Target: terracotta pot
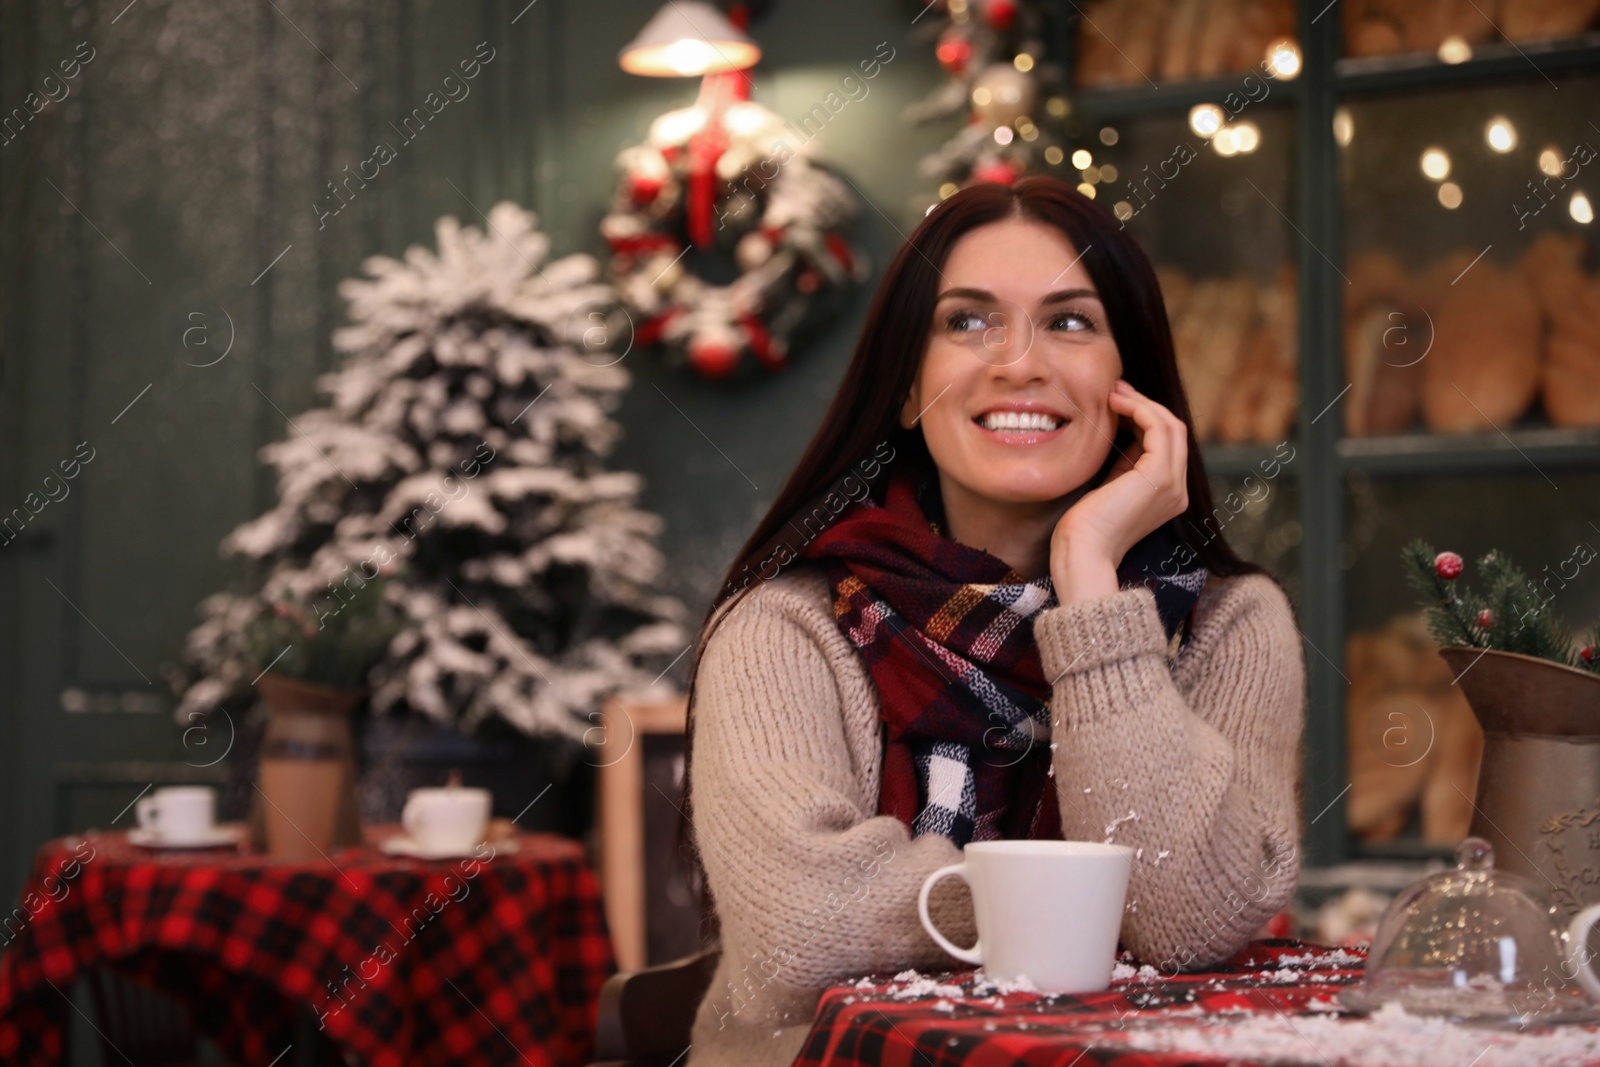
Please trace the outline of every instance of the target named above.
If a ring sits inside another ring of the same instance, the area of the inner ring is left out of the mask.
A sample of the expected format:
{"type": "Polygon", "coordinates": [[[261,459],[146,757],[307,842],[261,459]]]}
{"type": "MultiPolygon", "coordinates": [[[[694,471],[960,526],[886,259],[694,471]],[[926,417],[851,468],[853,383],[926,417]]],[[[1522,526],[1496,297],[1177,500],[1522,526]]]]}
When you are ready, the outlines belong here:
{"type": "Polygon", "coordinates": [[[1493,843],[1498,866],[1518,872],[1551,889],[1552,897],[1569,916],[1590,904],[1600,903],[1600,675],[1525,654],[1455,646],[1440,649],[1483,729],[1485,740],[1470,832],[1493,843]]]}
{"type": "Polygon", "coordinates": [[[254,847],[274,857],[303,863],[328,859],[333,849],[362,842],[355,791],[356,765],[350,717],[365,695],[364,690],[336,688],[267,672],[256,683],[269,719],[261,745],[257,788],[252,802],[251,834],[254,847]]]}

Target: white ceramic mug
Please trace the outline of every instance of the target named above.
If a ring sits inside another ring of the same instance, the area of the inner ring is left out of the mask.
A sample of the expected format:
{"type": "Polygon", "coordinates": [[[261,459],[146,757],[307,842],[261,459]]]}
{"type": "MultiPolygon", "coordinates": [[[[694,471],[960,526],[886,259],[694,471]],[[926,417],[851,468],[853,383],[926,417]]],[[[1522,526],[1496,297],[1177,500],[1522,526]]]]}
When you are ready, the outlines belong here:
{"type": "Polygon", "coordinates": [[[1568,927],[1566,948],[1568,961],[1580,986],[1592,997],[1600,1000],[1600,982],[1591,966],[1588,949],[1588,940],[1590,929],[1600,918],[1600,903],[1585,908],[1575,915],[1568,927]]]}
{"type": "Polygon", "coordinates": [[[1012,982],[1025,978],[1040,992],[1071,993],[1105,990],[1110,984],[1134,851],[1126,846],[1074,841],[1003,840],[968,843],[964,849],[965,862],[936,870],[923,882],[918,905],[922,923],[934,941],[956,958],[982,966],[990,980],[1012,982]],[[934,927],[928,911],[929,892],[942,878],[954,875],[969,883],[979,939],[970,949],[954,945],[934,927]]]}
{"type": "Polygon", "coordinates": [[[213,788],[202,786],[180,786],[157,789],[149,796],[140,798],[136,805],[136,817],[139,827],[163,841],[177,844],[206,839],[215,829],[215,794],[213,788]]]}
{"type": "Polygon", "coordinates": [[[491,794],[488,790],[455,786],[437,788],[423,788],[410,791],[402,813],[402,823],[408,835],[421,846],[431,850],[468,852],[483,841],[491,810],[491,794]]]}

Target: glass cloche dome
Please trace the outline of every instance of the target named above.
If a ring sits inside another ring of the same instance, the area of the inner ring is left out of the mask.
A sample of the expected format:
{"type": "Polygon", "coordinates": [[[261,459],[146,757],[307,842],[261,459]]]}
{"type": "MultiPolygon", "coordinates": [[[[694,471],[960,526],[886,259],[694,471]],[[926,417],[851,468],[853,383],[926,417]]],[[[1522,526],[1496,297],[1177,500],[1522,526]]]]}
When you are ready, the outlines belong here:
{"type": "Polygon", "coordinates": [[[1408,1014],[1441,1016],[1482,1025],[1524,1027],[1557,1022],[1600,1023],[1600,1007],[1574,978],[1581,960],[1569,959],[1567,930],[1553,903],[1539,885],[1515,873],[1494,869],[1494,848],[1482,838],[1468,837],[1456,849],[1457,868],[1430,874],[1400,893],[1381,916],[1368,956],[1365,979],[1340,991],[1340,1006],[1356,1012],[1374,1012],[1386,1003],[1398,1002],[1408,1014]]]}

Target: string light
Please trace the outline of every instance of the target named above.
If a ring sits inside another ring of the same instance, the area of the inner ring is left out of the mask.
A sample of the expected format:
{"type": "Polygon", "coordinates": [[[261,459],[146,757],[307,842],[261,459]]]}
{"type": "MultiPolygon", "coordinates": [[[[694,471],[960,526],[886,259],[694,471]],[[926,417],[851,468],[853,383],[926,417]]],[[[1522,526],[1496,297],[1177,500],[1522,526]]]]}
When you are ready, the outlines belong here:
{"type": "Polygon", "coordinates": [[[1240,154],[1248,154],[1256,150],[1262,140],[1259,128],[1254,122],[1244,121],[1225,126],[1212,138],[1211,143],[1218,155],[1229,157],[1240,154]]]}
{"type": "Polygon", "coordinates": [[[1573,220],[1581,224],[1587,225],[1593,221],[1594,217],[1592,206],[1588,198],[1581,190],[1573,194],[1569,204],[1569,213],[1573,220]]]}
{"type": "Polygon", "coordinates": [[[1044,155],[1046,162],[1051,165],[1060,165],[1064,159],[1064,152],[1060,147],[1053,145],[1046,148],[1044,155]]]}
{"type": "Polygon", "coordinates": [[[1485,132],[1486,141],[1491,149],[1502,154],[1510,152],[1516,145],[1517,141],[1515,130],[1509,119],[1502,116],[1497,116],[1490,120],[1486,127],[1485,132]]]}
{"type": "Polygon", "coordinates": [[[1189,113],[1188,120],[1191,130],[1198,136],[1208,138],[1216,134],[1223,127],[1224,113],[1217,104],[1206,103],[1193,106],[1189,113]]]}
{"type": "Polygon", "coordinates": [[[1552,146],[1542,150],[1538,159],[1538,168],[1545,174],[1549,176],[1560,176],[1563,166],[1563,162],[1558,149],[1552,146]]]}
{"type": "Polygon", "coordinates": [[[1301,54],[1297,44],[1293,39],[1284,38],[1273,42],[1267,49],[1267,68],[1274,72],[1275,76],[1291,81],[1301,70],[1301,54]]]}
{"type": "Polygon", "coordinates": [[[1456,183],[1447,181],[1439,185],[1438,194],[1439,203],[1447,209],[1453,210],[1459,207],[1463,200],[1462,190],[1456,183]]]}
{"type": "Polygon", "coordinates": [[[1093,161],[1091,153],[1083,149],[1079,149],[1074,151],[1071,158],[1073,168],[1080,170],[1084,170],[1091,166],[1093,161]]]}
{"type": "Polygon", "coordinates": [[[1088,182],[1083,182],[1077,186],[1078,191],[1087,197],[1093,199],[1096,195],[1096,186],[1088,182]]]}
{"type": "Polygon", "coordinates": [[[1103,127],[1099,132],[1099,138],[1102,144],[1108,146],[1112,146],[1118,143],[1119,135],[1118,131],[1113,127],[1103,127]]]}
{"type": "Polygon", "coordinates": [[[1353,117],[1348,107],[1340,106],[1334,113],[1332,125],[1335,141],[1341,147],[1348,147],[1353,139],[1353,117]]]}
{"type": "Polygon", "coordinates": [[[1449,64],[1458,64],[1469,60],[1472,55],[1472,50],[1469,44],[1459,35],[1452,35],[1445,38],[1441,43],[1437,51],[1437,55],[1440,61],[1449,64]]]}
{"type": "Polygon", "coordinates": [[[1451,163],[1448,154],[1439,147],[1430,147],[1421,154],[1420,167],[1423,174],[1428,178],[1435,181],[1442,181],[1450,175],[1451,163]]]}

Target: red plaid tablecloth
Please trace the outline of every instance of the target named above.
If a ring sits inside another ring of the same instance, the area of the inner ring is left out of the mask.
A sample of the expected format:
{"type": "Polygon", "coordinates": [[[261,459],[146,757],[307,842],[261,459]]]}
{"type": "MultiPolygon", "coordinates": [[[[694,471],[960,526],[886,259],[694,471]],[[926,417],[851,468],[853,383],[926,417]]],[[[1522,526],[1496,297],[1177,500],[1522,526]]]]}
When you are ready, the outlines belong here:
{"type": "MultiPolygon", "coordinates": [[[[51,841],[40,850],[22,900],[25,923],[0,929],[8,948],[0,959],[0,1063],[27,1067],[61,1062],[71,985],[85,968],[103,964],[170,993],[190,1008],[197,1027],[237,1063],[271,1064],[292,1039],[296,1008],[309,1008],[335,1046],[370,1067],[425,1067],[449,1064],[583,1065],[591,1055],[598,992],[615,965],[597,886],[578,843],[550,835],[519,835],[514,850],[482,846],[476,858],[430,861],[387,856],[370,845],[336,851],[329,865],[287,864],[230,849],[152,852],[129,844],[123,832],[51,841]]],[[[392,828],[368,828],[369,842],[391,835],[392,828]]]]}
{"type": "Polygon", "coordinates": [[[975,974],[971,970],[924,976],[926,980],[863,979],[861,984],[830,989],[822,997],[815,1023],[795,1066],[892,1065],[991,1067],[1022,1065],[1152,1067],[1253,1062],[1229,1055],[1195,1057],[1193,1053],[1139,1052],[1120,1039],[1126,1028],[1156,1024],[1194,1025],[1210,1014],[1283,1012],[1293,1015],[1331,1008],[1339,987],[1360,977],[1363,954],[1284,939],[1254,941],[1226,963],[1206,972],[1166,977],[1153,970],[1115,981],[1108,991],[1086,994],[995,993],[992,987],[974,991],[975,974]]]}

